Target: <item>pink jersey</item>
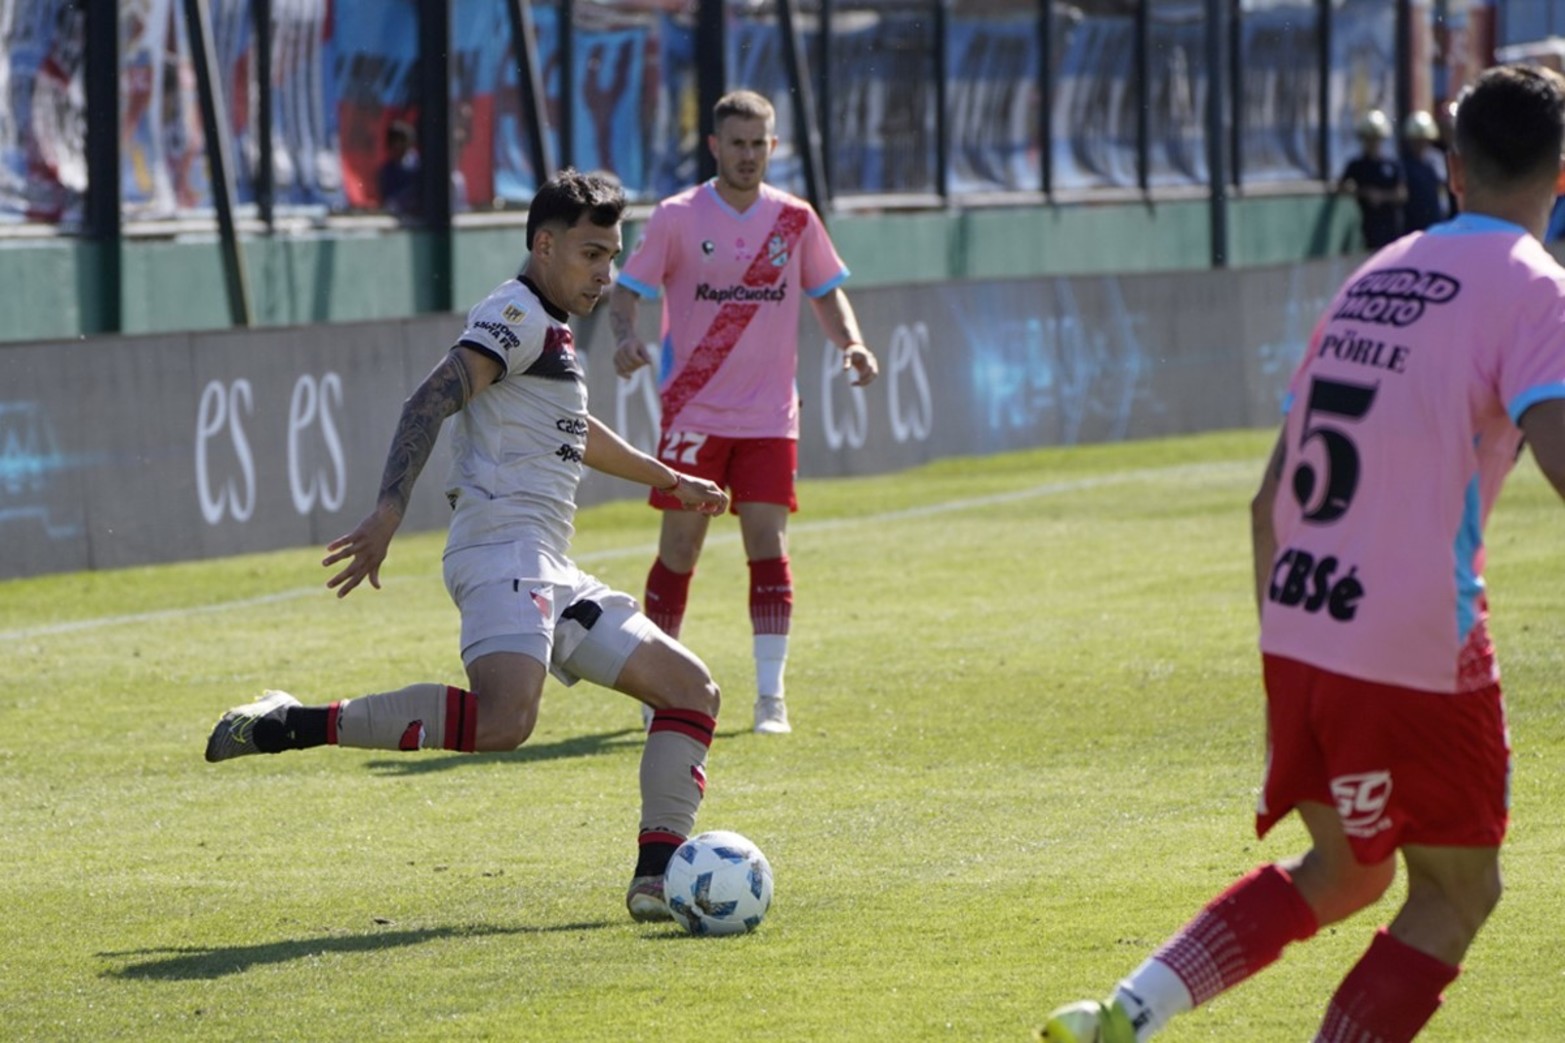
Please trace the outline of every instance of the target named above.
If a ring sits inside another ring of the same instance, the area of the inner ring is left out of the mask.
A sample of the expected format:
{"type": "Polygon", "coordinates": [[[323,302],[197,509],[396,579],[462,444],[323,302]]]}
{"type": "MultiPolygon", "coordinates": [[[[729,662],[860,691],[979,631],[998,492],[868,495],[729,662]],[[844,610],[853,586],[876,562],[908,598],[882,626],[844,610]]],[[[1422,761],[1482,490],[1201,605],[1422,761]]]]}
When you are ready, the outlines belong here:
{"type": "Polygon", "coordinates": [[[1471,690],[1497,680],[1482,581],[1484,524],[1521,447],[1520,417],[1534,402],[1565,396],[1565,271],[1521,227],[1471,213],[1402,239],[1377,253],[1339,290],[1318,326],[1288,392],[1284,439],[1286,461],[1273,515],[1278,546],[1262,616],[1261,649],[1369,681],[1440,693],[1471,690]]]}
{"type": "Polygon", "coordinates": [[[619,284],[644,297],[656,297],[663,287],[661,394],[664,431],[695,432],[736,438],[799,437],[798,403],[795,381],[798,352],[799,293],[818,298],[834,289],[849,275],[817,214],[805,201],[763,183],[757,201],[741,214],[726,204],[710,181],[670,197],[657,206],[619,275],[619,284]]]}

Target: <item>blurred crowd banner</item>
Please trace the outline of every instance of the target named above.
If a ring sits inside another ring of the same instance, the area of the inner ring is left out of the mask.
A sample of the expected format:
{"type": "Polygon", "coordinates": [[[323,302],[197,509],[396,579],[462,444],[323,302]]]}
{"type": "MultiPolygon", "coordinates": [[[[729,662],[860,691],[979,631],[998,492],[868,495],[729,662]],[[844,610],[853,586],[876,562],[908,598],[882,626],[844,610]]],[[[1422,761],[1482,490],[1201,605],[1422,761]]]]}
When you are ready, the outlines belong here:
{"type": "MultiPolygon", "coordinates": [[[[819,0],[801,0],[799,23],[821,110],[823,157],[831,196],[1032,192],[1053,190],[1137,186],[1140,175],[1138,44],[1144,30],[1147,76],[1146,179],[1150,187],[1205,184],[1207,174],[1208,25],[1201,0],[1145,0],[1145,26],[1114,0],[839,0],[830,7],[830,40],[822,40],[819,0]]],[[[271,162],[276,207],[331,213],[378,210],[377,170],[387,160],[386,129],[396,120],[418,125],[416,0],[270,0],[271,83],[258,85],[253,0],[208,0],[224,114],[233,136],[237,202],[253,205],[257,164],[271,162]],[[269,144],[257,140],[257,102],[269,90],[274,124],[269,144]]],[[[691,182],[697,171],[697,60],[693,0],[579,0],[534,5],[536,44],[556,153],[565,105],[572,119],[573,166],[612,170],[638,200],[658,198],[691,182]],[[572,62],[560,61],[561,9],[572,11],[572,62]]],[[[1392,107],[1395,84],[1395,5],[1384,0],[1223,0],[1234,14],[1230,61],[1242,74],[1242,90],[1231,110],[1236,174],[1258,181],[1322,178],[1322,74],[1329,68],[1329,166],[1347,159],[1355,116],[1368,106],[1392,107]]],[[[84,159],[83,0],[0,0],[0,221],[77,224],[89,173],[84,159]]],[[[212,198],[184,0],[120,0],[119,10],[121,187],[125,218],[135,220],[210,214],[212,198]]],[[[467,211],[526,204],[538,179],[530,165],[506,0],[451,0],[452,80],[449,96],[455,208],[467,211]]],[[[771,0],[727,7],[726,82],[758,89],[777,100],[782,139],[773,179],[797,191],[802,187],[778,16],[771,0]]],[[[1449,0],[1445,26],[1459,30],[1467,0],[1449,0]]]]}

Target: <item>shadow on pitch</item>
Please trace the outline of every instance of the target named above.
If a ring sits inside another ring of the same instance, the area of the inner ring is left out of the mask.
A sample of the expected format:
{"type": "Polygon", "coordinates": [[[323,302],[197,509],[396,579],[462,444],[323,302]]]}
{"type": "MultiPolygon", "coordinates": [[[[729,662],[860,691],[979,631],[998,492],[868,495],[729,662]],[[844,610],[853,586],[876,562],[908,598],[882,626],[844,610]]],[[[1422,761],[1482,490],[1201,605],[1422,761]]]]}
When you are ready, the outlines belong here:
{"type": "Polygon", "coordinates": [[[644,744],[645,734],[639,727],[537,744],[528,743],[513,751],[496,753],[460,754],[411,753],[392,758],[367,761],[367,767],[379,774],[392,775],[421,775],[494,762],[524,763],[557,759],[573,759],[601,754],[622,748],[639,747],[644,744]]]}
{"type": "Polygon", "coordinates": [[[99,957],[109,959],[152,957],[102,972],[104,977],[139,980],[209,980],[244,972],[256,966],[277,965],[330,953],[369,953],[410,946],[447,938],[476,938],[500,935],[524,935],[592,930],[612,926],[607,921],[538,927],[441,927],[413,930],[398,930],[342,936],[326,936],[233,947],[210,947],[190,946],[97,953],[99,957]]]}

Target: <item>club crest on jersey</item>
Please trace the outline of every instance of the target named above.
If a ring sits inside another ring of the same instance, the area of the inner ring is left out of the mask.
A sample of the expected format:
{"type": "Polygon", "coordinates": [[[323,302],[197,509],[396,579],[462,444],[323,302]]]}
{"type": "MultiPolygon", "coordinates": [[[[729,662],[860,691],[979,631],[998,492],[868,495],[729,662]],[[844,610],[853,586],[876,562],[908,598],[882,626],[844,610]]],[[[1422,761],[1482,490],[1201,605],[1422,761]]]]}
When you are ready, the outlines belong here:
{"type": "Polygon", "coordinates": [[[515,302],[507,303],[501,315],[507,323],[513,325],[520,323],[528,314],[526,309],[515,302]]]}
{"type": "Polygon", "coordinates": [[[715,243],[709,239],[704,241],[699,245],[704,256],[711,256],[715,251],[715,243]]]}
{"type": "Polygon", "coordinates": [[[766,248],[769,261],[775,267],[784,267],[789,261],[789,252],[786,240],[779,234],[773,233],[768,241],[766,248]]]}

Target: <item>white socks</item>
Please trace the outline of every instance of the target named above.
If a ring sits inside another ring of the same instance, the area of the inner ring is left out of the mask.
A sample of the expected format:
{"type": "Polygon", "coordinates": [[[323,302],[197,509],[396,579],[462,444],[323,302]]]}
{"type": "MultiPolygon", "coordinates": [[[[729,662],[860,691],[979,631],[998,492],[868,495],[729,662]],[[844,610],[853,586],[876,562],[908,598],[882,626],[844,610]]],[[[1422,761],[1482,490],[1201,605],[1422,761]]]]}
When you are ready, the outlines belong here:
{"type": "Polygon", "coordinates": [[[1137,1043],[1144,1043],[1165,1026],[1175,1015],[1191,1010],[1193,1006],[1191,995],[1182,980],[1164,963],[1154,958],[1149,958],[1129,976],[1118,984],[1113,997],[1128,1014],[1136,1033],[1137,1043]]]}
{"type": "Polygon", "coordinates": [[[773,697],[780,698],[784,696],[784,677],[788,648],[788,634],[758,634],[753,637],[753,646],[756,669],[757,694],[762,697],[773,697]]]}

